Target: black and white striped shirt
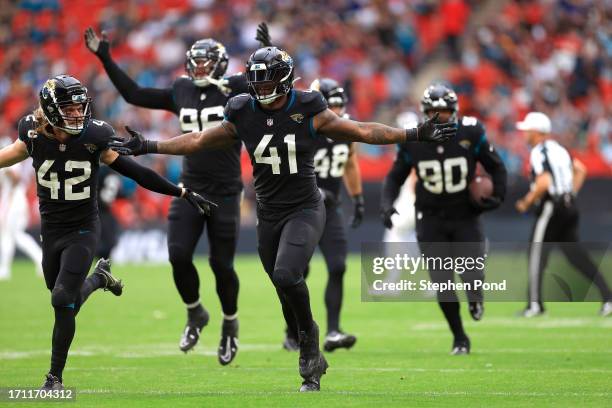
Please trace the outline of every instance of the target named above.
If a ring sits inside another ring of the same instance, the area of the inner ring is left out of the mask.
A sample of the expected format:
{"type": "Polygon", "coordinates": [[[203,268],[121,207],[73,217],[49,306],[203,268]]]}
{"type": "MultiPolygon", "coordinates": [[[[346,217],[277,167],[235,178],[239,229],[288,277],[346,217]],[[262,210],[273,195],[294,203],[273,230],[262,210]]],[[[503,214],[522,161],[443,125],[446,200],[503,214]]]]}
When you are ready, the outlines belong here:
{"type": "Polygon", "coordinates": [[[573,168],[572,159],[568,151],[556,141],[552,140],[546,140],[534,147],[531,152],[530,159],[532,174],[534,178],[546,171],[550,173],[552,177],[552,182],[548,190],[548,194],[553,198],[569,193],[573,193],[573,168]]]}

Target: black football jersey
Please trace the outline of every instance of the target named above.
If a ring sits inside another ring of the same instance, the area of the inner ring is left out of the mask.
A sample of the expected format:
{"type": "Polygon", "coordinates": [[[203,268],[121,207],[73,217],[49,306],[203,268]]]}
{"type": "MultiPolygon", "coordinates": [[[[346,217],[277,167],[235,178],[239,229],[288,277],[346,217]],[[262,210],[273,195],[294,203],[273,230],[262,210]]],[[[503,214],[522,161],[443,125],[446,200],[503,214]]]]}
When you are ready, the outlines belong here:
{"type": "Polygon", "coordinates": [[[57,140],[35,132],[37,124],[33,115],[28,115],[20,120],[18,127],[19,139],[25,143],[29,154],[33,160],[32,164],[36,173],[37,190],[41,219],[45,225],[71,227],[89,223],[97,219],[98,215],[97,191],[98,187],[97,180],[101,152],[105,150],[114,132],[113,128],[105,122],[93,119],[89,121],[88,126],[80,136],[75,136],[64,144],[57,140]]]}
{"type": "Polygon", "coordinates": [[[273,211],[285,211],[307,203],[313,203],[321,199],[317,187],[313,160],[318,136],[314,130],[312,117],[327,108],[327,104],[320,92],[291,90],[289,94],[285,106],[277,110],[270,111],[262,109],[253,97],[247,94],[239,95],[230,99],[225,110],[225,119],[235,125],[239,138],[244,144],[253,165],[254,184],[258,203],[262,209],[273,211]]]}
{"type": "MultiPolygon", "coordinates": [[[[218,124],[223,120],[223,111],[229,97],[248,91],[246,79],[243,73],[227,77],[229,94],[225,94],[216,86],[212,85],[202,88],[194,85],[189,77],[178,77],[173,84],[172,89],[175,108],[174,112],[179,118],[181,129],[184,133],[201,131],[218,124]]],[[[222,195],[239,193],[242,189],[240,165],[240,141],[228,149],[210,151],[201,151],[185,156],[183,160],[183,168],[181,180],[187,187],[200,191],[222,195]]]]}
{"type": "Polygon", "coordinates": [[[477,160],[482,163],[485,169],[492,175],[495,193],[502,197],[505,193],[505,173],[497,170],[503,164],[492,146],[488,143],[485,130],[481,123],[475,118],[466,116],[461,118],[458,122],[458,128],[456,136],[440,144],[432,143],[406,143],[399,145],[398,153],[389,177],[402,177],[402,183],[414,166],[417,176],[415,206],[417,210],[426,211],[437,211],[441,210],[450,215],[454,214],[459,217],[473,212],[469,199],[469,184],[475,174],[477,160]]]}
{"type": "MultiPolygon", "coordinates": [[[[314,162],[317,185],[321,188],[333,193],[338,198],[340,191],[340,187],[342,183],[345,167],[349,157],[351,142],[343,142],[337,141],[321,136],[316,139],[314,162]]],[[[348,118],[348,114],[343,116],[348,118]]]]}

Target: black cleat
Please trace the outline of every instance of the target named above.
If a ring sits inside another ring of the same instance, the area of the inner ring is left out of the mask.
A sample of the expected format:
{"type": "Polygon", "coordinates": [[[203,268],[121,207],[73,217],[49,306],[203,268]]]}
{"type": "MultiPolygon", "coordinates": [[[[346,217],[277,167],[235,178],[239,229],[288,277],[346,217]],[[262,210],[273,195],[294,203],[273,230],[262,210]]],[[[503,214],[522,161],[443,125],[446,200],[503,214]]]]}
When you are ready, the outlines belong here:
{"type": "Polygon", "coordinates": [[[324,350],[327,352],[333,352],[335,349],[342,348],[350,349],[356,343],[357,339],[354,335],[344,333],[340,331],[333,331],[328,333],[325,339],[324,346],[324,350]]]}
{"type": "Polygon", "coordinates": [[[45,391],[61,390],[65,389],[60,379],[50,373],[48,373],[45,378],[45,381],[40,389],[40,391],[45,391]]]}
{"type": "Polygon", "coordinates": [[[467,338],[460,340],[456,340],[453,342],[453,346],[452,350],[450,354],[453,355],[466,355],[470,354],[471,346],[469,338],[465,337],[467,338]]]}
{"type": "Polygon", "coordinates": [[[199,339],[201,331],[208,323],[209,319],[209,315],[207,311],[202,307],[201,312],[197,315],[191,318],[188,318],[185,328],[180,341],[179,346],[180,350],[186,353],[194,347],[197,343],[199,339]]]}
{"type": "Polygon", "coordinates": [[[317,325],[313,321],[313,329],[311,333],[307,335],[305,331],[300,331],[299,335],[300,339],[300,346],[299,369],[300,374],[304,380],[299,392],[320,391],[320,378],[327,372],[328,364],[319,349],[319,330],[317,325]]]}
{"type": "Polygon", "coordinates": [[[116,278],[111,274],[111,270],[110,268],[111,264],[110,260],[107,260],[101,257],[97,262],[94,269],[93,273],[99,275],[103,279],[104,285],[103,287],[104,291],[109,291],[116,296],[121,296],[124,286],[121,280],[116,278]]]}
{"type": "Polygon", "coordinates": [[[238,351],[239,342],[238,339],[238,327],[239,329],[238,318],[231,320],[224,319],[222,325],[221,341],[218,350],[218,360],[221,365],[227,365],[231,363],[235,357],[238,351]]]}
{"type": "Polygon", "coordinates": [[[482,319],[484,312],[484,306],[483,302],[469,302],[469,311],[471,316],[475,321],[479,321],[482,319]]]}

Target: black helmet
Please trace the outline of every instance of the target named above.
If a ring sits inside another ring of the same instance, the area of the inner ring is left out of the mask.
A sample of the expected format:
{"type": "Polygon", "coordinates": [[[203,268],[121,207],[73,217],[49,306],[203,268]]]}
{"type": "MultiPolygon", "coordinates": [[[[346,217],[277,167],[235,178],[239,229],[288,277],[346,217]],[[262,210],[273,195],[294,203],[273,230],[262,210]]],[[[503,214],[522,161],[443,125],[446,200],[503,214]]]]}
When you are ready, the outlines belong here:
{"type": "Polygon", "coordinates": [[[421,102],[421,111],[426,114],[429,110],[448,110],[453,111],[452,120],[456,120],[456,116],[458,109],[458,102],[456,93],[449,87],[443,84],[437,83],[429,86],[424,92],[421,102]]]}
{"type": "Polygon", "coordinates": [[[246,66],[246,75],[249,88],[249,93],[262,104],[269,104],[281,96],[289,93],[293,86],[293,60],[287,52],[276,47],[265,47],[257,50],[250,56],[246,66]],[[268,92],[261,94],[261,90],[268,92]]]}
{"type": "Polygon", "coordinates": [[[91,108],[90,110],[91,99],[87,94],[87,88],[82,85],[78,79],[68,75],[60,75],[46,81],[39,93],[39,101],[44,115],[49,122],[53,127],[58,128],[70,134],[80,134],[87,126],[88,122],[91,117],[91,108]],[[82,104],[82,116],[71,116],[65,114],[65,108],[70,105],[82,104]]]}
{"type": "Polygon", "coordinates": [[[228,65],[228,56],[224,46],[218,41],[211,39],[203,39],[195,42],[186,53],[186,57],[185,68],[189,76],[195,85],[203,88],[211,83],[216,83],[226,72],[228,65]],[[201,76],[196,76],[196,70],[198,61],[204,61],[208,67],[208,64],[212,64],[212,68],[208,74],[201,76]]]}
{"type": "Polygon", "coordinates": [[[320,78],[313,81],[310,87],[312,89],[321,92],[330,107],[345,107],[348,101],[348,99],[344,90],[339,84],[338,82],[330,78],[320,78]]]}

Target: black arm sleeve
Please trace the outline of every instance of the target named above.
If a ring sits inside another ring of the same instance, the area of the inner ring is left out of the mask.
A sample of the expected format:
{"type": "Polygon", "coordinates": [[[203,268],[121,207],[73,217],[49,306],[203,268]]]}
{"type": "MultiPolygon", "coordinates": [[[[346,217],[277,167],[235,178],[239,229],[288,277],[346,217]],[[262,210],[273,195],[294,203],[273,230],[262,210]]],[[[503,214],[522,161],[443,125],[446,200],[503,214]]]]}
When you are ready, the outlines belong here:
{"type": "Polygon", "coordinates": [[[486,139],[483,139],[480,144],[480,148],[477,157],[478,161],[482,164],[486,171],[491,175],[493,183],[493,195],[503,200],[505,198],[507,183],[507,172],[504,164],[500,157],[495,150],[486,139]]]}
{"type": "Polygon", "coordinates": [[[166,195],[180,197],[182,193],[182,189],[161,176],[154,171],[137,163],[133,160],[125,156],[119,156],[109,167],[121,174],[132,179],[145,188],[151,191],[166,195]]]}
{"type": "Polygon", "coordinates": [[[110,79],[121,95],[128,103],[142,107],[153,109],[162,109],[175,112],[176,108],[173,96],[173,92],[171,88],[162,89],[148,88],[142,88],[133,80],[117,65],[113,59],[109,56],[101,59],[104,68],[110,79]]]}
{"type": "Polygon", "coordinates": [[[381,209],[386,210],[392,207],[399,194],[401,188],[411,171],[412,167],[412,161],[408,152],[404,150],[404,148],[400,146],[395,161],[389,174],[385,178],[383,184],[381,200],[381,209]]]}

